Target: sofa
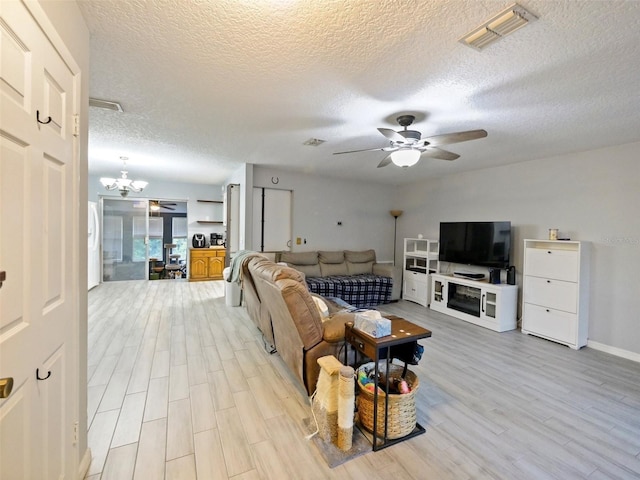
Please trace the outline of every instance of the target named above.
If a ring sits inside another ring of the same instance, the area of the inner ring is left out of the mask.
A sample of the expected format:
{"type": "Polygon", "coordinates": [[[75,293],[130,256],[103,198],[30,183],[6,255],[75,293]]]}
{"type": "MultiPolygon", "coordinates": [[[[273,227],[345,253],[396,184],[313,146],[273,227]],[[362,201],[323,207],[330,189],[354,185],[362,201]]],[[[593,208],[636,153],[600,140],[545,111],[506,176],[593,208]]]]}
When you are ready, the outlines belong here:
{"type": "Polygon", "coordinates": [[[276,261],[283,262],[304,274],[310,291],[325,297],[337,297],[358,308],[366,308],[399,299],[401,286],[399,269],[390,264],[377,263],[375,251],[371,249],[363,251],[353,251],[345,250],[333,251],[281,252],[276,255],[276,261]]]}
{"type": "Polygon", "coordinates": [[[325,355],[334,355],[339,359],[344,345],[345,323],[354,320],[354,315],[341,310],[339,306],[314,295],[309,290],[305,281],[304,274],[290,267],[275,263],[259,255],[245,257],[242,267],[242,284],[245,305],[251,319],[262,333],[266,342],[270,342],[281,357],[288,368],[310,396],[315,389],[320,369],[317,360],[325,355]]]}

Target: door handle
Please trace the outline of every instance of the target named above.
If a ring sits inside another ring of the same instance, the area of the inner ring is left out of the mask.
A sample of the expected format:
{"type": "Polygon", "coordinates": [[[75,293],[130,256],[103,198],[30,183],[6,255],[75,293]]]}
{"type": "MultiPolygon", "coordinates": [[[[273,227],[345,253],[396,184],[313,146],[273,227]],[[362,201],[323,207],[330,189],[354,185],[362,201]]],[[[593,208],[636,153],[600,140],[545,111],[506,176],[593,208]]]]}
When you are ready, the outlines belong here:
{"type": "Polygon", "coordinates": [[[10,394],[12,390],[13,384],[13,378],[11,377],[6,377],[8,378],[4,378],[0,379],[0,398],[7,398],[10,394]]]}

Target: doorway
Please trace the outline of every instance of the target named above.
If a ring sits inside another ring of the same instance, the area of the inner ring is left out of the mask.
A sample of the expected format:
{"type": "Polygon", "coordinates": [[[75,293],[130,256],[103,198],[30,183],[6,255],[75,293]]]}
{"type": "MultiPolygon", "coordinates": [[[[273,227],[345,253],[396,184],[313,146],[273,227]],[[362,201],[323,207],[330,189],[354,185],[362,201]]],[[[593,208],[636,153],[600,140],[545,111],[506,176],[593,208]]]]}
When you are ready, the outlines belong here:
{"type": "Polygon", "coordinates": [[[181,201],[109,198],[102,197],[102,281],[140,280],[164,278],[164,267],[170,260],[180,265],[181,269],[186,270],[187,246],[187,202],[181,201]]]}

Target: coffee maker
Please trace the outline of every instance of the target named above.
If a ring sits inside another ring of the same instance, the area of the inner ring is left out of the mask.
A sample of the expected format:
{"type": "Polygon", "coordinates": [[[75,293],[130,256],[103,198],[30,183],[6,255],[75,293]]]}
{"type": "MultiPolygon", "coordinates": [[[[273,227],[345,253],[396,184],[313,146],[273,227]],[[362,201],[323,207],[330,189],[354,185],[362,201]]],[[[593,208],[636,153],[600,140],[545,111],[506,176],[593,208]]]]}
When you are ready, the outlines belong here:
{"type": "Polygon", "coordinates": [[[224,234],[212,233],[210,235],[210,245],[213,246],[224,246],[224,242],[223,235],[224,234]]]}

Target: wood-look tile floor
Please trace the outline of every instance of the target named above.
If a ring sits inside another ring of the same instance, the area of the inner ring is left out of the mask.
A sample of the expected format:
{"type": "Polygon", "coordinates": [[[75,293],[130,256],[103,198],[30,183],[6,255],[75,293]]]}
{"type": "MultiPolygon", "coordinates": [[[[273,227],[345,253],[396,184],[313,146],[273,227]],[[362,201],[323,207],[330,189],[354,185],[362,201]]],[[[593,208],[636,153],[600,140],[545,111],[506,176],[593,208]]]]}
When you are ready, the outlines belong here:
{"type": "Polygon", "coordinates": [[[417,395],[418,419],[427,433],[384,450],[367,454],[329,470],[312,443],[304,439],[303,421],[310,413],[306,396],[289,375],[278,355],[267,355],[259,335],[242,307],[225,307],[223,282],[164,281],[111,282],[89,291],[88,380],[89,445],[93,458],[87,478],[92,480],[257,479],[541,479],[640,479],[640,364],[586,348],[577,351],[515,331],[499,334],[431,311],[412,303],[402,301],[382,307],[385,311],[402,316],[432,330],[433,337],[419,342],[426,348],[421,363],[412,368],[421,380],[417,395]]]}

